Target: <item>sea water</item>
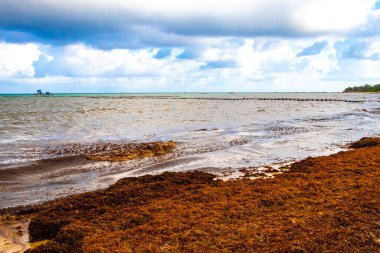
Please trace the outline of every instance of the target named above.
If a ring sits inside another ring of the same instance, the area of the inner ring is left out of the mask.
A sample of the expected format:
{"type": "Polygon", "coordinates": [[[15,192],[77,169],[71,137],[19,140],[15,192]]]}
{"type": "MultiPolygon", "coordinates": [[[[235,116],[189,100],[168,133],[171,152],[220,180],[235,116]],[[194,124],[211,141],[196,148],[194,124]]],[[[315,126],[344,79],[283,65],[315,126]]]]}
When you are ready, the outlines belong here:
{"type": "MultiPolygon", "coordinates": [[[[342,145],[365,136],[380,135],[380,94],[312,93],[169,93],[167,94],[60,94],[52,96],[10,95],[0,95],[0,170],[30,161],[53,158],[57,156],[64,156],[65,152],[50,154],[43,152],[48,149],[57,149],[79,145],[91,145],[95,143],[140,142],[175,140],[178,145],[178,155],[169,162],[159,166],[154,166],[158,160],[146,160],[140,164],[124,164],[115,171],[116,178],[168,171],[184,171],[208,168],[234,170],[245,167],[257,167],[301,159],[310,156],[318,156],[332,153],[342,149],[342,145]],[[308,101],[288,100],[255,100],[255,98],[264,99],[284,98],[305,99],[308,101]],[[340,101],[310,101],[306,99],[327,99],[340,101]],[[341,100],[349,100],[358,102],[345,102],[341,100]]],[[[85,171],[88,177],[91,167],[85,171]]],[[[99,176],[95,173],[90,179],[99,176]]]]}

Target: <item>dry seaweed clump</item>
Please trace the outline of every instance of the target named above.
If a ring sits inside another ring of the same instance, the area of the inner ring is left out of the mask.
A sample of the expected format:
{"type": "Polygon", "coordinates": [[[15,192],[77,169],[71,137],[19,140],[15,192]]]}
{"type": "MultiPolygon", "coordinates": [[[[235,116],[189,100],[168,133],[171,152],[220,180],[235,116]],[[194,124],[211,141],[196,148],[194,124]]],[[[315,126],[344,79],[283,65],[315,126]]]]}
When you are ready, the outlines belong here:
{"type": "Polygon", "coordinates": [[[123,179],[105,190],[82,194],[59,200],[39,211],[32,219],[29,228],[32,241],[50,240],[46,243],[28,252],[380,252],[380,146],[373,146],[342,152],[328,156],[306,159],[290,166],[289,170],[272,178],[251,180],[245,179],[226,181],[215,180],[213,175],[200,172],[174,173],[123,179]]]}
{"type": "Polygon", "coordinates": [[[122,149],[117,150],[113,150],[109,152],[104,152],[96,154],[88,154],[84,155],[87,159],[91,160],[100,161],[123,161],[146,157],[161,156],[169,153],[173,151],[176,147],[176,143],[173,141],[168,141],[166,142],[155,142],[135,144],[131,144],[127,147],[123,147],[122,149]]]}

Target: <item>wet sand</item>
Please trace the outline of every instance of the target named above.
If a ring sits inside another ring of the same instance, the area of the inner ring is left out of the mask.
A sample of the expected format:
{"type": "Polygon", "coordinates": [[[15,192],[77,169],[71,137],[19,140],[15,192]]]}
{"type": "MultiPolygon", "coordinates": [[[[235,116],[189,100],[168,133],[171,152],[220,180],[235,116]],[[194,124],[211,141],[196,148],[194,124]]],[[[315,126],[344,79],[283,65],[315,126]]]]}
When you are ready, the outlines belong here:
{"type": "Polygon", "coordinates": [[[57,196],[57,197],[66,195],[71,186],[69,185],[76,186],[75,181],[78,180],[77,182],[90,171],[89,167],[95,164],[81,156],[70,156],[68,157],[48,159],[24,163],[25,164],[9,165],[3,165],[0,171],[0,195],[1,199],[0,208],[12,207],[14,206],[27,205],[49,200],[57,196]],[[61,187],[65,185],[67,187],[61,187]]]}
{"type": "Polygon", "coordinates": [[[174,173],[164,173],[160,175],[122,179],[107,189],[78,195],[54,201],[41,206],[28,209],[13,209],[22,217],[27,213],[33,213],[29,228],[31,241],[49,240],[44,244],[28,252],[192,252],[196,251],[209,252],[221,251],[228,252],[380,252],[380,138],[367,138],[350,146],[351,150],[327,156],[308,158],[281,169],[282,173],[274,173],[274,177],[257,179],[216,180],[214,175],[202,172],[174,173]]]}
{"type": "Polygon", "coordinates": [[[32,215],[21,215],[17,216],[11,215],[4,215],[0,217],[0,253],[15,253],[24,252],[29,249],[33,249],[48,242],[47,240],[44,240],[36,242],[29,242],[29,232],[28,228],[31,220],[32,215]]]}
{"type": "Polygon", "coordinates": [[[18,218],[15,216],[4,216],[0,218],[0,252],[5,253],[23,252],[30,248],[29,241],[29,237],[28,228],[30,221],[30,219],[24,217],[18,218]]]}

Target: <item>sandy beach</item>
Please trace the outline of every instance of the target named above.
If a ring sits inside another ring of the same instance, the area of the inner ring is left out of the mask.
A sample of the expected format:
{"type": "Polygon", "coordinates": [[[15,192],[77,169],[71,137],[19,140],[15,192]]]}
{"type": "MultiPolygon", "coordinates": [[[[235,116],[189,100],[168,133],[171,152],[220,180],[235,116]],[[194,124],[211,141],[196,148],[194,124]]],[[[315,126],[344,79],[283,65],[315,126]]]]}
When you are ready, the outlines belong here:
{"type": "Polygon", "coordinates": [[[271,178],[259,178],[254,180],[242,178],[228,181],[216,180],[214,175],[202,172],[174,173],[165,173],[155,176],[146,176],[122,179],[107,189],[73,196],[57,200],[41,205],[5,210],[9,214],[17,215],[13,219],[30,223],[29,232],[30,241],[41,245],[27,252],[191,252],[195,251],[210,252],[220,251],[233,252],[374,252],[380,251],[380,184],[380,138],[365,138],[350,145],[350,150],[331,155],[305,159],[283,168],[271,178]]]}

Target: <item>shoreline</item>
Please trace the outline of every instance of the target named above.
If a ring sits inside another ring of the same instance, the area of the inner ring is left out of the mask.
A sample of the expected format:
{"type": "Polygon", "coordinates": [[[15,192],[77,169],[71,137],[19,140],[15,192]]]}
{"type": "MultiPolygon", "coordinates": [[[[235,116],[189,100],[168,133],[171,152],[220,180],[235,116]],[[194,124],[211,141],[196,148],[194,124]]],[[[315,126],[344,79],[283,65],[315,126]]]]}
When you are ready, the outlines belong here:
{"type": "MultiPolygon", "coordinates": [[[[38,160],[25,162],[13,165],[0,165],[0,197],[4,200],[0,204],[0,214],[6,210],[12,210],[41,204],[72,195],[104,189],[115,183],[119,179],[127,177],[137,177],[145,175],[156,175],[167,171],[178,172],[178,170],[171,170],[167,168],[198,160],[200,153],[186,153],[185,149],[180,144],[175,148],[176,144],[172,141],[164,142],[159,141],[152,143],[112,143],[94,144],[89,146],[81,145],[64,146],[65,153],[58,157],[45,158],[38,160]],[[150,149],[156,149],[156,145],[161,147],[156,154],[150,154],[150,149]],[[25,196],[26,191],[31,193],[25,196]]],[[[251,166],[227,167],[209,166],[198,167],[198,171],[214,174],[218,179],[226,181],[231,179],[246,178],[254,179],[271,177],[276,173],[280,172],[280,168],[302,159],[301,158],[251,166]]],[[[344,145],[334,149],[326,149],[328,155],[344,149],[344,145]]],[[[50,154],[56,154],[57,150],[53,148],[45,151],[50,154]]],[[[213,152],[212,149],[205,152],[213,152]]]]}
{"type": "Polygon", "coordinates": [[[31,241],[46,243],[28,252],[72,251],[97,252],[101,249],[105,249],[126,252],[134,249],[154,251],[187,251],[191,250],[208,251],[234,251],[239,250],[247,252],[290,251],[304,252],[339,251],[349,251],[374,252],[380,249],[380,168],[380,138],[365,138],[350,145],[352,149],[327,156],[308,158],[289,165],[283,173],[277,174],[272,178],[251,180],[247,179],[216,180],[214,175],[202,172],[166,173],[154,176],[121,179],[115,184],[104,190],[86,193],[55,200],[27,210],[20,210],[17,219],[31,218],[29,229],[31,241]]]}

